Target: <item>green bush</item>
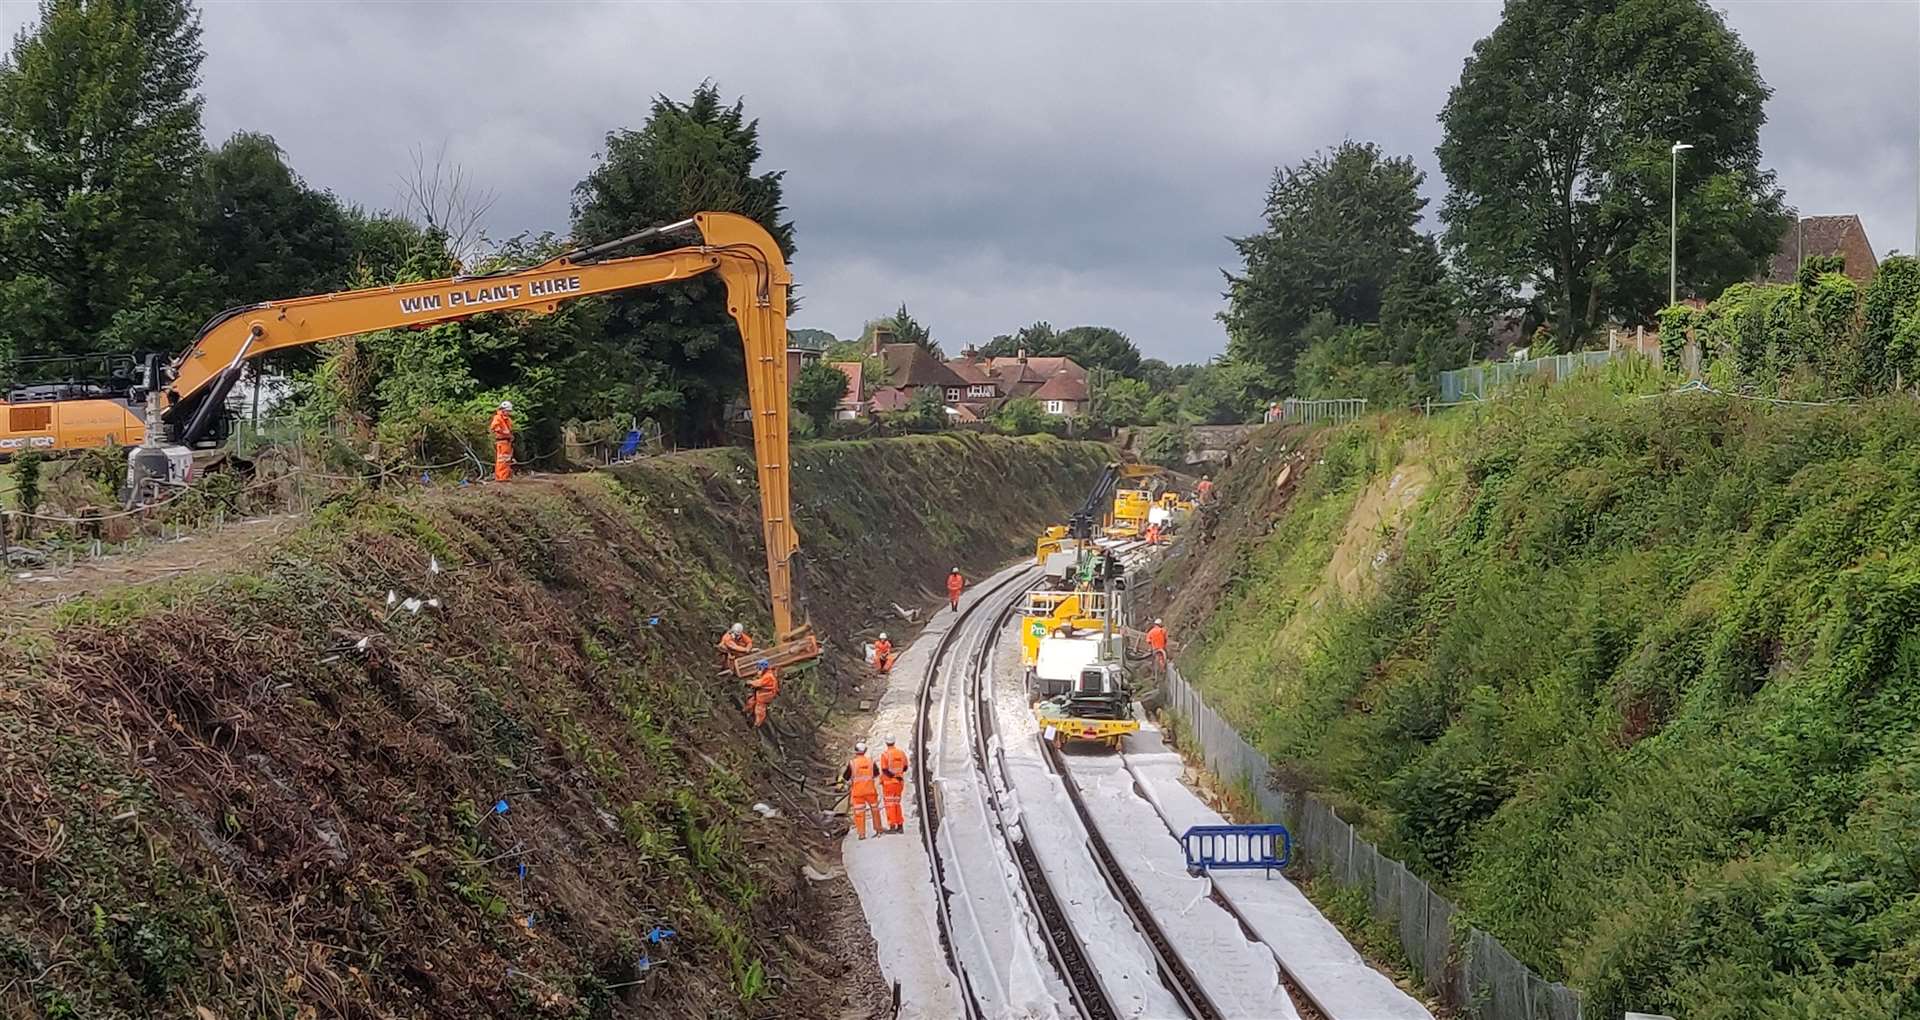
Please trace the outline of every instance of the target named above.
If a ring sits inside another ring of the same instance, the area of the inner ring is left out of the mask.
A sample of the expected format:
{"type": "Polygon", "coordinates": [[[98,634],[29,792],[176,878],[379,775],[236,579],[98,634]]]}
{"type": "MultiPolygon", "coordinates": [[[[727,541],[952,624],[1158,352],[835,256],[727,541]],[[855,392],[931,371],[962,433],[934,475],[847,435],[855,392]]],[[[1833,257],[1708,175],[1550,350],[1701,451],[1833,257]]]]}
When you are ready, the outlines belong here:
{"type": "Polygon", "coordinates": [[[1141,456],[1147,462],[1182,471],[1187,466],[1187,454],[1191,441],[1190,429],[1185,425],[1156,426],[1147,430],[1142,441],[1141,456]]]}
{"type": "MultiPolygon", "coordinates": [[[[1642,1008],[1692,1017],[1798,1016],[1814,1006],[1848,1016],[1916,1015],[1920,907],[1920,644],[1920,408],[1903,399],[1812,409],[1698,395],[1623,401],[1596,375],[1504,401],[1480,414],[1415,422],[1401,435],[1350,427],[1332,439],[1270,531],[1234,548],[1233,585],[1189,655],[1213,702],[1272,755],[1280,772],[1316,789],[1412,866],[1440,882],[1472,919],[1540,972],[1583,989],[1595,1016],[1642,1008]],[[1403,520],[1351,513],[1404,474],[1409,458],[1435,481],[1403,520]],[[1351,597],[1328,578],[1371,569],[1372,583],[1351,597]],[[1388,555],[1356,563],[1343,548],[1372,536],[1388,555]]],[[[1751,288],[1724,301],[1707,325],[1737,349],[1751,320],[1781,313],[1783,288],[1751,288]]],[[[1825,275],[1795,317],[1819,333],[1840,324],[1847,290],[1825,275]]],[[[1769,357],[1804,357],[1769,338],[1769,357]]]]}

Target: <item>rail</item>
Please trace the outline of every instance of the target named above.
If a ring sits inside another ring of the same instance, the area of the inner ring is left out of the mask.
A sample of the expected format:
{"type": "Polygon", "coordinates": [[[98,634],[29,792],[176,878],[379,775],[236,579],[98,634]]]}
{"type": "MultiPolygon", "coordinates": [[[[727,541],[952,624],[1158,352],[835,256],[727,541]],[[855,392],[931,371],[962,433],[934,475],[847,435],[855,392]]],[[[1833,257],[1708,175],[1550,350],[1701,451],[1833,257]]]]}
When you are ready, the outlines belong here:
{"type": "MultiPolygon", "coordinates": [[[[980,689],[987,658],[1015,607],[1011,601],[994,618],[986,639],[979,643],[967,671],[967,695],[975,706],[974,748],[976,765],[987,780],[988,797],[997,826],[1016,863],[1022,888],[1035,910],[1035,916],[1048,947],[1049,956],[1065,981],[1076,1010],[1087,1020],[1118,1020],[1120,1015],[1101,984],[1086,951],[1073,930],[1068,915],[1028,840],[1013,837],[1000,793],[1001,786],[991,781],[987,763],[994,760],[994,736],[997,732],[992,701],[980,689]]],[[[1004,774],[1004,762],[996,762],[1004,774]]]]}
{"type": "Polygon", "coordinates": [[[1103,837],[1082,799],[1082,794],[1063,758],[1063,752],[1049,742],[1042,741],[1049,763],[1060,780],[1088,838],[1088,847],[1098,869],[1154,953],[1164,982],[1190,1016],[1198,1020],[1222,1020],[1225,1015],[1207,995],[1203,986],[1179,955],[1169,939],[1152,916],[1103,837]]]}
{"type": "Polygon", "coordinates": [[[1031,570],[1016,573],[975,595],[974,600],[959,613],[930,656],[916,699],[916,717],[912,733],[912,756],[919,766],[911,770],[915,780],[915,791],[923,823],[920,827],[924,849],[928,858],[935,891],[937,926],[945,959],[959,986],[967,1020],[985,1020],[965,968],[961,964],[954,945],[951,907],[947,897],[947,873],[936,843],[939,825],[939,812],[934,796],[933,772],[926,750],[932,689],[949,651],[961,633],[964,620],[992,597],[1013,584],[1029,579],[1031,570]]]}

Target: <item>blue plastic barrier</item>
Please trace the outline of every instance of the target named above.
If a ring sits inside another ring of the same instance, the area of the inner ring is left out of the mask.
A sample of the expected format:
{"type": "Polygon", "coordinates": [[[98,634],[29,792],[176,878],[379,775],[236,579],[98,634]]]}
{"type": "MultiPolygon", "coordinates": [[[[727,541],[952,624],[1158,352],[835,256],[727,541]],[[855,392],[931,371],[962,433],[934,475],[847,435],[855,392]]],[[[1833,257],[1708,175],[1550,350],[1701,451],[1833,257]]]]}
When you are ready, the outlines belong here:
{"type": "Polygon", "coordinates": [[[1181,836],[1188,873],[1198,873],[1214,870],[1261,870],[1270,876],[1272,871],[1283,869],[1290,861],[1291,837],[1285,826],[1277,824],[1258,825],[1215,825],[1191,827],[1181,836]]]}

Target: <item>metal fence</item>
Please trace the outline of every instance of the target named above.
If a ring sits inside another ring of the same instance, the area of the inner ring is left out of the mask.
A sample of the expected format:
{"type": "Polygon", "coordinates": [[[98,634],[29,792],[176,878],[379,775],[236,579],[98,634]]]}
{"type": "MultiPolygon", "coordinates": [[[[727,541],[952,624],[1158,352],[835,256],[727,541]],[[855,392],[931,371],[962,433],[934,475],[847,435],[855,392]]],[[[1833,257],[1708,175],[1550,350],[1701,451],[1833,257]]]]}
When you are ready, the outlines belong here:
{"type": "Polygon", "coordinates": [[[1333,423],[1353,421],[1366,414],[1368,401],[1363,398],[1342,398],[1315,400],[1288,398],[1276,405],[1270,406],[1264,417],[1267,423],[1302,424],[1333,423]]]}
{"type": "Polygon", "coordinates": [[[1286,823],[1293,835],[1294,860],[1312,872],[1328,875],[1340,884],[1367,889],[1375,918],[1393,924],[1413,973],[1433,997],[1479,1020],[1583,1020],[1578,992],[1537,976],[1489,935],[1470,926],[1454,932],[1455,907],[1397,861],[1382,854],[1330,808],[1309,796],[1282,790],[1270,783],[1270,761],[1203,701],[1197,691],[1170,666],[1162,694],[1164,707],[1180,719],[1194,752],[1213,773],[1229,783],[1246,782],[1265,818],[1286,823]]]}
{"type": "Polygon", "coordinates": [[[1440,372],[1440,401],[1449,403],[1465,400],[1486,399],[1503,386],[1520,379],[1539,378],[1547,382],[1566,377],[1584,368],[1601,366],[1613,358],[1614,351],[1588,351],[1519,361],[1499,362],[1440,372]]]}

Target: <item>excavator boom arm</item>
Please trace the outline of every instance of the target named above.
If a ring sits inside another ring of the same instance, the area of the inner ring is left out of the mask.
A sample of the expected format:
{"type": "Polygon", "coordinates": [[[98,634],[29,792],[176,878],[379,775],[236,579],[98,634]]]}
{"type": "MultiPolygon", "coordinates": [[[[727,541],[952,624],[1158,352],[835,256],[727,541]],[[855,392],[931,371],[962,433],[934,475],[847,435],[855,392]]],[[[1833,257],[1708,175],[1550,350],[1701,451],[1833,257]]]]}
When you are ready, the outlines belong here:
{"type": "Polygon", "coordinates": [[[777,243],[760,224],[737,214],[704,212],[681,224],[564,255],[533,267],[489,274],[318,295],[237,308],[220,315],[172,365],[162,397],[162,417],[192,443],[231,388],[247,360],[266,353],[375,331],[451,322],[484,312],[515,310],[549,312],[571,299],[644,287],[715,273],[725,285],[729,312],[737,322],[744,347],[774,626],[778,640],[786,642],[806,632],[795,620],[791,566],[799,541],[791,520],[786,319],[791,278],[777,243]],[[617,245],[689,225],[697,229],[704,243],[654,254],[604,259],[598,256],[617,245]]]}

